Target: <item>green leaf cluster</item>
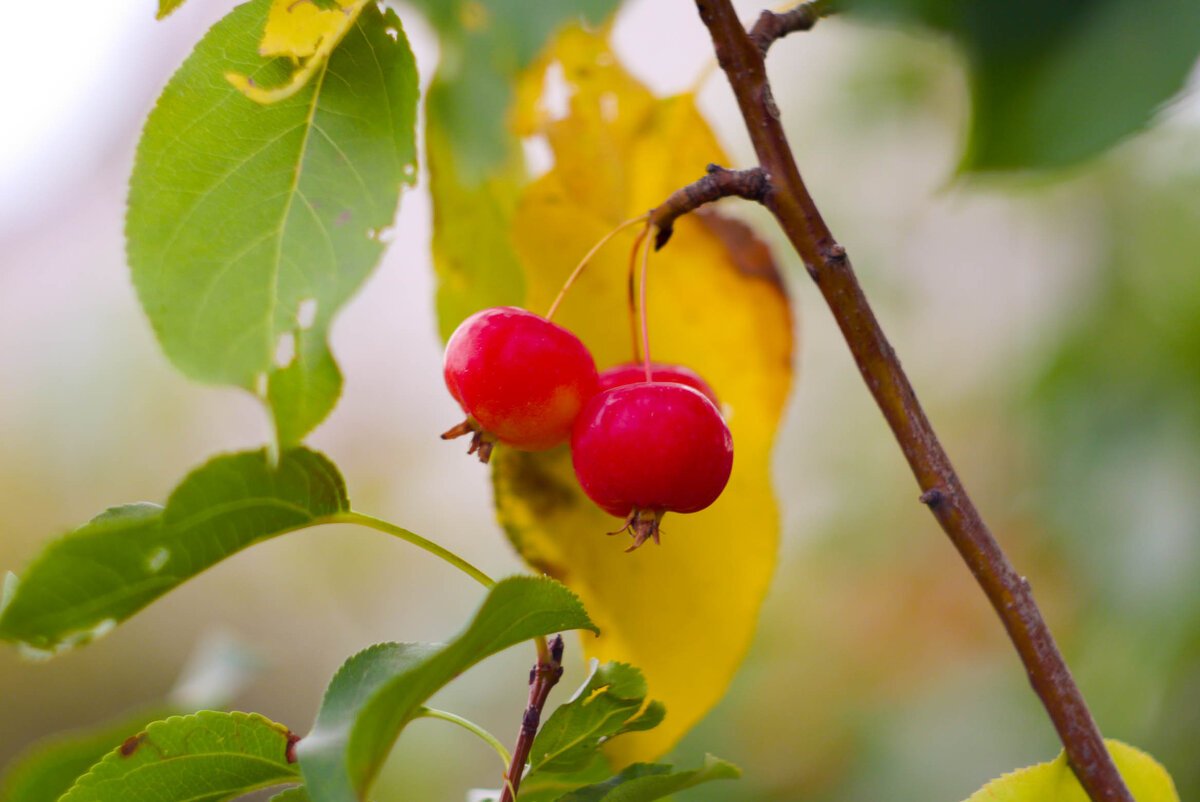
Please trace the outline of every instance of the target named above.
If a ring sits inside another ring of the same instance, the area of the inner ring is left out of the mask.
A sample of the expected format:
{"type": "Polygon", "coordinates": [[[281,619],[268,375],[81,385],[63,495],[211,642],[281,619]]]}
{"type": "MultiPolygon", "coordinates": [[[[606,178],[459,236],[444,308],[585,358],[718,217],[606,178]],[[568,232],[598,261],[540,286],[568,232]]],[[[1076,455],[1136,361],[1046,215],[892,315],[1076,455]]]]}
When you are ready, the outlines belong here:
{"type": "Polygon", "coordinates": [[[520,798],[523,802],[582,802],[586,800],[656,800],[709,780],[737,778],[741,772],[731,764],[709,756],[701,769],[677,772],[668,764],[635,763],[613,776],[601,749],[604,744],[625,733],[651,729],[659,724],[667,713],[660,702],[646,700],[647,688],[641,672],[636,667],[612,662],[597,666],[594,660],[591,674],[569,701],[558,707],[542,725],[530,752],[529,770],[521,785],[520,798]]]}
{"type": "Polygon", "coordinates": [[[363,799],[402,728],[419,715],[424,704],[436,691],[471,666],[497,652],[522,641],[568,629],[595,629],[575,596],[558,583],[544,578],[514,577],[501,581],[493,588],[466,629],[447,644],[379,644],[352,657],[338,670],[328,688],[312,732],[302,741],[299,750],[302,772],[312,795],[324,802],[363,799]]]}

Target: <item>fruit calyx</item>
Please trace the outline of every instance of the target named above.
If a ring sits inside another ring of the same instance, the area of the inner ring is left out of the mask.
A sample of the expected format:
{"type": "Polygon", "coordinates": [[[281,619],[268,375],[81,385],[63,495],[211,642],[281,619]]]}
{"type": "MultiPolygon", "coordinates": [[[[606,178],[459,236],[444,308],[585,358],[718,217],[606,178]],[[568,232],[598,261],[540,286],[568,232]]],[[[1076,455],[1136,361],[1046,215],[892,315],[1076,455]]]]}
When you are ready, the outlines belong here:
{"type": "Polygon", "coordinates": [[[704,509],[714,502],[726,486],[732,469],[733,445],[729,428],[713,403],[695,388],[675,382],[641,382],[605,389],[590,400],[574,424],[571,441],[573,469],[584,493],[604,511],[625,520],[621,531],[630,530],[637,548],[649,538],[659,540],[659,524],[664,512],[691,513],[704,509]]]}
{"type": "Polygon", "coordinates": [[[666,511],[661,509],[639,509],[635,507],[628,514],[621,529],[607,533],[612,536],[628,531],[634,540],[633,544],[625,550],[628,554],[643,545],[647,540],[652,539],[656,545],[660,545],[660,523],[666,511]]]}
{"type": "Polygon", "coordinates": [[[470,434],[471,439],[467,454],[476,454],[481,463],[488,463],[496,441],[495,436],[489,432],[485,431],[479,423],[472,416],[468,416],[465,420],[440,435],[442,440],[449,440],[470,434]]]}

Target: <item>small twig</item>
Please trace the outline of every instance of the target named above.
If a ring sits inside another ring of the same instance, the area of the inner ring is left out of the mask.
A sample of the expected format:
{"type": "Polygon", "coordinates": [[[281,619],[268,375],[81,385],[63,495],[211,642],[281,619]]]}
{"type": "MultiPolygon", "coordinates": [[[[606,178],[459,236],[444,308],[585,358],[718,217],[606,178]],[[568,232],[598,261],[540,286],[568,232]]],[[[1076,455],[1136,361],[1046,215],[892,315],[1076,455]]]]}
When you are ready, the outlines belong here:
{"type": "Polygon", "coordinates": [[[780,121],[765,70],[763,38],[756,41],[743,28],[729,0],[696,0],[697,9],[713,40],[716,56],[732,87],[761,168],[771,182],[762,199],[788,237],[829,306],[863,378],[898,441],[923,493],[921,497],[963,558],[1002,621],[1026,669],[1032,685],[1054,724],[1073,770],[1093,802],[1134,802],[1112,761],[1098,729],[1044,621],[1026,579],[1017,573],[980,516],[924,413],[892,347],[883,332],[855,276],[845,249],[835,241],[801,178],[780,121]]]}
{"type": "Polygon", "coordinates": [[[770,187],[763,169],[759,168],[738,171],[726,169],[714,164],[710,164],[704,177],[674,192],[662,203],[649,212],[648,224],[659,229],[655,239],[655,250],[661,249],[669,240],[673,232],[674,221],[679,217],[705,204],[722,198],[735,196],[762,203],[770,187]]]}
{"type": "Polygon", "coordinates": [[[764,56],[775,41],[791,33],[811,30],[819,18],[833,12],[828,3],[821,0],[809,0],[787,11],[778,13],[768,10],[764,10],[749,33],[749,37],[764,56]]]}
{"type": "Polygon", "coordinates": [[[506,783],[499,802],[514,802],[540,721],[542,711],[551,690],[561,678],[563,671],[562,662],[564,643],[560,634],[549,640],[548,654],[542,655],[540,648],[538,661],[530,671],[529,681],[530,687],[529,702],[523,714],[521,727],[505,779],[506,783]]]}

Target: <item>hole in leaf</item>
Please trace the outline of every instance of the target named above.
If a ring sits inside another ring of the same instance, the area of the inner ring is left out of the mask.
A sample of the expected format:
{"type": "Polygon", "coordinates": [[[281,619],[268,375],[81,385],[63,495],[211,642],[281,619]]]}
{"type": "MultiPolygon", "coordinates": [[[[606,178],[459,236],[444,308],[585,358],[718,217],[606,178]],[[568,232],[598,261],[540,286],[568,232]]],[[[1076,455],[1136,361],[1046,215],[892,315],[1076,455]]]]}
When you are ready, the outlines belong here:
{"type": "Polygon", "coordinates": [[[569,102],[574,90],[568,82],[563,65],[560,61],[556,61],[547,66],[543,79],[542,93],[539,101],[547,116],[549,121],[556,121],[565,118],[569,112],[569,102]]]}
{"type": "Polygon", "coordinates": [[[553,151],[546,136],[541,135],[522,138],[521,144],[527,170],[529,171],[531,179],[535,179],[547,173],[554,167],[555,161],[553,151]]]}
{"type": "Polygon", "coordinates": [[[616,93],[612,92],[605,92],[599,96],[599,107],[602,118],[605,122],[612,123],[617,119],[619,110],[619,102],[616,93]]]}
{"type": "Polygon", "coordinates": [[[159,547],[152,552],[146,559],[146,569],[152,573],[156,573],[163,568],[169,559],[170,555],[169,550],[163,547],[159,547]]]}
{"type": "Polygon", "coordinates": [[[398,41],[399,33],[398,29],[394,27],[386,27],[385,30],[385,34],[390,37],[394,41],[398,41]]]}
{"type": "Polygon", "coordinates": [[[316,318],[318,307],[318,301],[314,298],[308,298],[301,301],[298,306],[296,318],[298,327],[303,330],[311,328],[316,318]]]}
{"type": "Polygon", "coordinates": [[[416,170],[415,163],[409,162],[403,166],[402,171],[405,176],[413,176],[416,170]]]}
{"type": "Polygon", "coordinates": [[[255,380],[255,393],[262,398],[266,398],[268,391],[268,379],[267,374],[264,372],[256,375],[255,380]]]}
{"type": "Polygon", "coordinates": [[[382,243],[389,243],[394,240],[395,234],[394,226],[387,226],[379,229],[368,228],[366,232],[367,238],[382,243]]]}
{"type": "Polygon", "coordinates": [[[294,361],[296,353],[295,335],[291,332],[286,332],[279,336],[274,357],[274,364],[279,368],[285,368],[294,361]]]}

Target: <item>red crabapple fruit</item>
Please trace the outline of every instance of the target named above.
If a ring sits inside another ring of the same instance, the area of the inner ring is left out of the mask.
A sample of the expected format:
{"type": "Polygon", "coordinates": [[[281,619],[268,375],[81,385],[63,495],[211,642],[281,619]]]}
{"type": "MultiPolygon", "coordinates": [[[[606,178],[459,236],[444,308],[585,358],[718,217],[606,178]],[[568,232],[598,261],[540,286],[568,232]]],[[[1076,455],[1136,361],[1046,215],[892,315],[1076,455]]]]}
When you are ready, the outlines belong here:
{"type": "Polygon", "coordinates": [[[731,433],[715,405],[698,390],[680,383],[642,381],[605,390],[592,398],[577,418],[571,434],[572,459],[575,473],[585,493],[607,513],[624,518],[635,539],[630,551],[651,538],[659,542],[659,522],[665,512],[694,513],[712,504],[722,492],[731,474],[733,451],[731,433]]]}
{"type": "Polygon", "coordinates": [[[480,460],[486,462],[496,441],[521,450],[536,451],[553,447],[568,440],[573,422],[586,402],[598,391],[598,377],[593,357],[578,337],[566,329],[526,310],[513,307],[494,307],[477,312],[464,320],[449,338],[444,356],[444,376],[448,390],[468,415],[467,420],[442,435],[443,440],[472,433],[471,453],[478,452],[480,460]]]}
{"type": "MultiPolygon", "coordinates": [[[[686,366],[667,363],[651,362],[651,382],[670,382],[682,384],[692,387],[702,393],[720,409],[720,403],[715,393],[708,383],[697,373],[686,366]]],[[[601,390],[645,381],[645,370],[642,362],[628,362],[609,367],[599,373],[599,385],[601,390]]]]}

